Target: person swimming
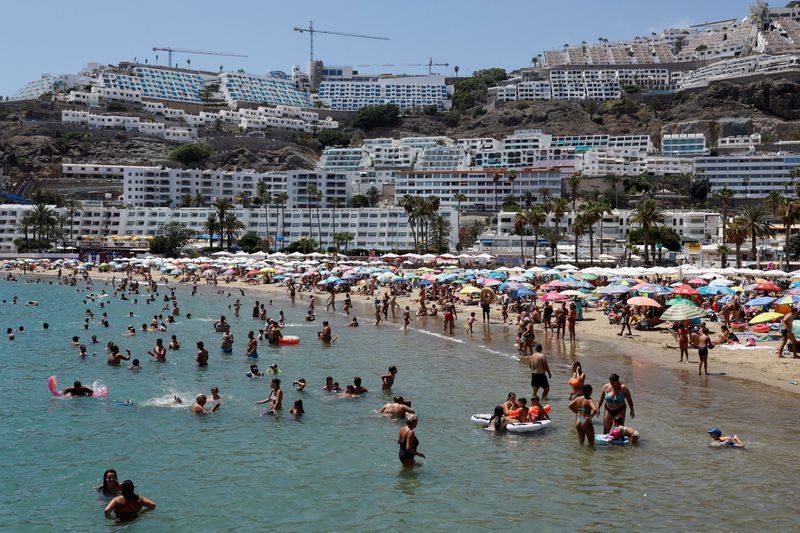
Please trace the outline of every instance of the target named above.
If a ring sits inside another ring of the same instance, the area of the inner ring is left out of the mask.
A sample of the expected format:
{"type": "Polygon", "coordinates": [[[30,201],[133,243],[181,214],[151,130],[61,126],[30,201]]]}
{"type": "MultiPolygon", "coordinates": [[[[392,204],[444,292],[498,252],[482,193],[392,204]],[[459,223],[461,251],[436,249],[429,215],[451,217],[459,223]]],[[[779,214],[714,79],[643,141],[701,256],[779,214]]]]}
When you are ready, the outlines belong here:
{"type": "Polygon", "coordinates": [[[733,436],[723,436],[721,430],[715,427],[710,429],[707,433],[712,440],[714,445],[722,447],[745,447],[745,445],[735,433],[733,436]]]}
{"type": "Polygon", "coordinates": [[[116,470],[112,469],[107,469],[103,475],[103,480],[101,485],[95,487],[96,491],[106,496],[116,496],[120,494],[121,490],[121,485],[118,481],[118,476],[116,470]]]}
{"type": "Polygon", "coordinates": [[[124,480],[120,486],[120,495],[111,500],[104,510],[105,517],[109,519],[112,518],[112,512],[115,514],[117,521],[124,522],[134,520],[142,509],[152,510],[156,508],[156,503],[145,497],[137,495],[134,491],[135,487],[131,480],[124,480]]]}
{"type": "Polygon", "coordinates": [[[250,372],[246,373],[246,376],[250,378],[259,378],[264,376],[264,374],[260,372],[257,366],[258,365],[251,365],[250,368],[250,372]]]}

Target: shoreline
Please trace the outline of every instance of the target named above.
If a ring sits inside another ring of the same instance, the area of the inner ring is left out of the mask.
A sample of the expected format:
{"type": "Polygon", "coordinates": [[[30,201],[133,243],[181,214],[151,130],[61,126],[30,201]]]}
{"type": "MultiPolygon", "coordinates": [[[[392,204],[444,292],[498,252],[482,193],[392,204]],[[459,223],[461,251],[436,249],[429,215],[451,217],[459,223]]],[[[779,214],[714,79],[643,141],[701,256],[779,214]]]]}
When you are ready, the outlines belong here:
{"type": "MultiPolygon", "coordinates": [[[[675,372],[688,371],[689,380],[693,379],[698,363],[696,350],[690,349],[691,363],[680,363],[673,358],[678,354],[677,343],[665,328],[643,332],[636,330],[632,337],[617,337],[617,326],[608,324],[604,314],[593,309],[584,309],[585,320],[576,322],[577,345],[593,341],[604,346],[602,357],[625,356],[638,363],[675,372]]],[[[774,341],[754,349],[734,350],[719,345],[709,352],[710,376],[697,376],[705,386],[709,379],[722,378],[800,396],[800,386],[789,384],[790,380],[800,382],[800,359],[779,358],[774,354],[778,343],[774,341]]],[[[285,287],[274,284],[249,284],[239,281],[228,283],[222,281],[217,286],[198,283],[198,293],[226,289],[244,291],[246,297],[258,298],[260,294],[291,304],[285,287]]],[[[352,308],[358,312],[350,314],[361,317],[360,327],[372,327],[374,314],[370,297],[351,292],[352,308]]],[[[397,296],[397,302],[401,310],[407,305],[412,311],[412,321],[409,330],[419,329],[438,334],[442,331],[428,321],[423,325],[415,325],[416,306],[411,296],[397,296]]],[[[451,336],[471,342],[464,328],[466,314],[474,310],[479,316],[481,307],[459,305],[456,329],[464,334],[451,336]]],[[[298,291],[295,305],[304,305],[311,293],[317,296],[317,311],[324,310],[326,293],[317,291],[298,291]]],[[[27,273],[12,269],[9,273],[25,277],[57,278],[56,272],[46,271],[27,273]]],[[[122,272],[91,272],[90,277],[94,280],[107,280],[126,277],[122,272]]],[[[490,323],[494,326],[503,327],[499,309],[494,306],[490,314],[490,323]]],[[[507,346],[498,341],[495,347],[517,358],[514,345],[507,346]]],[[[342,317],[343,293],[337,293],[338,310],[333,313],[342,317]]],[[[402,314],[393,320],[390,312],[385,321],[394,324],[402,323],[402,314]]],[[[542,343],[543,328],[536,327],[537,341],[542,343]]],[[[718,323],[709,323],[713,338],[717,333],[718,323]]],[[[509,322],[507,335],[513,337],[515,324],[509,322]]],[[[169,279],[170,286],[192,286],[169,279]]],[[[480,332],[481,321],[476,323],[476,334],[480,332]]],[[[554,340],[554,333],[546,333],[549,339],[554,340]]],[[[441,314],[434,323],[441,324],[441,314]]],[[[333,324],[337,329],[346,325],[333,324]]],[[[564,345],[568,351],[571,342],[564,345]]]]}

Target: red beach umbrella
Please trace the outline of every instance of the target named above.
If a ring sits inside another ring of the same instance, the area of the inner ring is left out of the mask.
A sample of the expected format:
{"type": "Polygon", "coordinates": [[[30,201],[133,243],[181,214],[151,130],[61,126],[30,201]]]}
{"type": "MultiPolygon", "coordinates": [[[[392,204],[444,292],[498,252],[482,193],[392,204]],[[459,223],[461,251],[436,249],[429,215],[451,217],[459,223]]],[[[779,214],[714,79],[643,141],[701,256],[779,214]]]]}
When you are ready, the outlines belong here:
{"type": "Polygon", "coordinates": [[[682,284],[672,290],[672,294],[688,296],[692,296],[701,294],[697,290],[690,286],[686,284],[682,284]]]}

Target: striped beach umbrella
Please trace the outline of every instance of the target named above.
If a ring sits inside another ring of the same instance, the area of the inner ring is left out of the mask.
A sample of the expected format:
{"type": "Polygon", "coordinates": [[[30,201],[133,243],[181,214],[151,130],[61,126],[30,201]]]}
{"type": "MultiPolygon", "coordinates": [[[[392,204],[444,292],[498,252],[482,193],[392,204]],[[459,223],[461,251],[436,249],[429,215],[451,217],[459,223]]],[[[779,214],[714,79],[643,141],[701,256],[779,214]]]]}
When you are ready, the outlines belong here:
{"type": "Polygon", "coordinates": [[[660,316],[663,321],[677,321],[697,319],[705,316],[705,310],[695,305],[684,302],[680,302],[672,306],[660,316]]]}

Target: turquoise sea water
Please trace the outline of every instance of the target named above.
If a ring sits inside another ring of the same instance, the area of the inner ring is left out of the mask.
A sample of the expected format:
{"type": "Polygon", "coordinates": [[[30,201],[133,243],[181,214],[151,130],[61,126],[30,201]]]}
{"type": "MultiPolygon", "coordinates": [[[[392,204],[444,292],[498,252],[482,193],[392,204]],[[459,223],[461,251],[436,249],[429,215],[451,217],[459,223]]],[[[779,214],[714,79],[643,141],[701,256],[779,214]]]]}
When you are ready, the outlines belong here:
{"type": "Polygon", "coordinates": [[[553,428],[533,435],[492,435],[470,425],[470,414],[490,411],[512,390],[529,397],[529,372],[511,356],[512,333],[499,325],[477,329],[471,340],[460,327],[454,339],[417,329],[404,332],[394,323],[375,329],[364,311],[361,329],[345,329],[348,318],[318,310],[318,323],[302,322],[306,307],[276,300],[269,313],[287,312],[286,334],[302,337],[300,347],[260,347],[260,369],[279,363],[287,410],[296,396],[305,400],[304,418],[262,416],[254,402],[267,396],[268,379],[250,380],[244,377],[250,363],[243,355],[247,331],[261,325],[249,317],[254,296],[243,297],[242,318],[234,319],[224,296],[178,292],[183,315],[167,334],[122,335],[129,323],[138,328],[161,309],[161,302],[148,305],[109,298],[86,304],[75,287],[4,282],[0,283],[0,300],[19,296],[19,305],[0,305],[0,327],[26,328],[14,341],[0,340],[0,374],[5,394],[0,409],[0,470],[4,479],[0,508],[0,527],[14,531],[194,531],[202,528],[209,531],[430,530],[478,531],[530,527],[546,531],[588,531],[624,527],[642,530],[736,529],[746,526],[770,530],[796,530],[800,500],[798,493],[796,398],[715,376],[705,381],[690,372],[669,372],[616,355],[613,346],[580,341],[575,348],[547,339],[544,344],[553,368],[553,428]],[[596,390],[616,370],[633,390],[637,418],[628,422],[643,433],[640,447],[589,450],[575,444],[574,418],[567,408],[569,362],[579,358],[596,390]],[[410,471],[400,468],[396,440],[401,425],[373,413],[393,395],[380,390],[379,376],[393,363],[400,368],[393,393],[410,398],[421,417],[417,433],[425,465],[410,471]],[[106,468],[116,468],[121,479],[134,479],[138,492],[156,501],[159,508],[122,527],[102,518],[103,500],[92,488],[106,468]],[[108,385],[108,399],[53,399],[45,382],[54,373],[62,389],[78,378],[86,385],[96,380],[108,385]],[[104,346],[110,339],[140,358],[145,369],[138,373],[106,366],[104,346]],[[188,413],[192,398],[216,384],[225,399],[220,413],[202,418],[188,413]],[[320,390],[328,374],[344,385],[359,374],[371,392],[359,399],[343,399],[320,390]],[[709,449],[706,430],[713,425],[741,435],[749,444],[748,451],[709,449]],[[211,322],[222,313],[231,320],[236,338],[234,355],[222,356],[211,322]],[[145,352],[174,332],[183,341],[182,350],[169,353],[167,364],[151,362],[145,352]],[[86,307],[100,315],[99,301],[107,302],[111,328],[81,329],[86,307]],[[76,334],[86,341],[94,333],[101,342],[88,348],[98,354],[82,361],[69,339],[76,334]],[[323,319],[330,319],[339,342],[322,348],[315,337],[323,319]],[[193,363],[195,341],[204,339],[211,355],[209,368],[199,369],[193,363]],[[303,376],[310,384],[299,396],[290,384],[303,376]],[[186,401],[181,408],[169,404],[175,393],[186,401]],[[26,300],[39,300],[37,309],[23,306],[26,300]]]}

